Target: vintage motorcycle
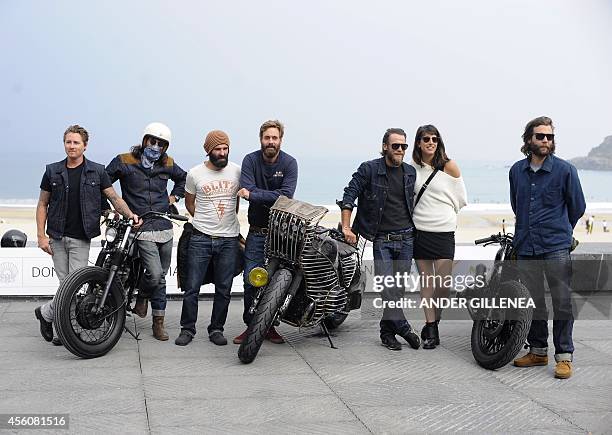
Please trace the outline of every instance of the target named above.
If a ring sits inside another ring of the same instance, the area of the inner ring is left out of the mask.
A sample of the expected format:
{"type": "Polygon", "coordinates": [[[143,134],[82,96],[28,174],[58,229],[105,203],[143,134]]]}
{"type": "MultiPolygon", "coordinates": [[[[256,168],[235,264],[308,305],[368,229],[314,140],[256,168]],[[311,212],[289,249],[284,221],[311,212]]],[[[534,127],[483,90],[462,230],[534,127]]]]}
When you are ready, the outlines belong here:
{"type": "Polygon", "coordinates": [[[110,212],[105,219],[106,230],[102,249],[94,266],[87,266],[74,271],[68,275],[58,290],[56,298],[56,317],[55,326],[59,337],[66,348],[75,355],[84,358],[96,358],[104,355],[115,346],[124,329],[135,338],[139,338],[125,326],[125,319],[131,309],[131,304],[134,293],[139,287],[144,271],[135,243],[138,232],[146,226],[147,220],[155,218],[163,218],[187,222],[187,217],[178,214],[149,211],[140,216],[146,222],[135,232],[133,220],[121,217],[114,212],[110,212]]]}
{"type": "Polygon", "coordinates": [[[356,246],[347,243],[341,231],[317,226],[328,211],[325,207],[317,206],[280,196],[270,210],[265,249],[265,264],[250,271],[248,279],[257,290],[251,309],[252,319],[247,329],[246,337],[239,347],[238,356],[243,363],[250,363],[255,359],[270,327],[281,322],[297,327],[312,327],[320,325],[328,339],[331,347],[335,349],[328,330],[338,328],[345,320],[350,310],[359,309],[366,282],[361,272],[361,254],[365,240],[360,240],[356,246]]]}
{"type": "MultiPolygon", "coordinates": [[[[532,307],[522,308],[515,307],[509,308],[498,308],[492,307],[474,308],[468,303],[468,310],[473,322],[471,334],[471,348],[473,356],[479,365],[487,369],[493,370],[504,366],[514,358],[524,345],[530,328],[533,312],[532,307]]],[[[482,264],[476,265],[475,281],[480,284],[465,290],[461,296],[469,300],[475,298],[482,300],[497,300],[504,298],[517,300],[521,298],[526,299],[531,298],[528,290],[518,279],[518,272],[515,252],[512,245],[513,235],[504,232],[474,241],[476,245],[500,244],[496,254],[490,276],[487,281],[486,267],[482,264]]]]}

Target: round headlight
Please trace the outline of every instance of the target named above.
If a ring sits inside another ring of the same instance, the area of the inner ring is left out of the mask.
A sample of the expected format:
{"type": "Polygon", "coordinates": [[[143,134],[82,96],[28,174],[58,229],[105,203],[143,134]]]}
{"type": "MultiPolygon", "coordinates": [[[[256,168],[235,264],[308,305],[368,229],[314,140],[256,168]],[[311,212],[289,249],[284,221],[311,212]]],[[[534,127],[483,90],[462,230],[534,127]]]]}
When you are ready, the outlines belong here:
{"type": "Polygon", "coordinates": [[[106,229],[105,234],[105,240],[109,243],[110,243],[114,242],[117,236],[117,230],[114,228],[110,227],[106,229]]]}
{"type": "Polygon", "coordinates": [[[265,286],[268,282],[268,274],[265,268],[259,267],[255,267],[250,271],[248,275],[249,281],[254,287],[260,287],[265,286]]]}

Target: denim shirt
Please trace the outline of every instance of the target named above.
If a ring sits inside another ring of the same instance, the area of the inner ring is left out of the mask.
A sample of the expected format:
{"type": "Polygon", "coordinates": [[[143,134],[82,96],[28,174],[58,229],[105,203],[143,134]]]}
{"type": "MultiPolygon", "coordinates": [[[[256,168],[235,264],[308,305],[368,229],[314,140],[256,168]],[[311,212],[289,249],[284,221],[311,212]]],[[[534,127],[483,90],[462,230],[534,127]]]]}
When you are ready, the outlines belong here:
{"type": "MultiPolygon", "coordinates": [[[[149,211],[155,211],[164,213],[169,211],[169,204],[167,188],[169,179],[173,181],[174,185],[170,194],[179,199],[184,197],[186,177],[187,173],[176,164],[172,158],[168,156],[163,164],[157,163],[149,170],[144,169],[140,162],[130,152],[116,156],[105,169],[114,184],[115,180],[120,180],[122,197],[133,212],[140,216],[149,211]]],[[[172,223],[165,219],[152,219],[143,225],[144,231],[158,231],[172,228],[172,223]]]]}
{"type": "MultiPolygon", "coordinates": [[[[368,240],[373,240],[377,233],[381,220],[388,191],[388,184],[385,157],[362,163],[354,174],[348,185],[344,190],[343,200],[337,202],[341,209],[352,209],[357,206],[357,212],[352,229],[356,234],[361,234],[368,240]],[[357,199],[359,204],[354,204],[357,199]]],[[[414,187],[416,179],[416,172],[414,168],[403,161],[402,165],[404,173],[404,194],[409,212],[412,216],[414,192],[414,187]]],[[[411,220],[405,223],[405,228],[408,229],[414,226],[411,220]]]]}
{"type": "Polygon", "coordinates": [[[573,229],[580,218],[584,213],[586,205],[576,168],[569,163],[553,155],[549,155],[544,161],[540,169],[535,173],[530,166],[530,160],[526,158],[515,163],[509,171],[511,205],[516,217],[514,240],[514,246],[519,255],[539,255],[571,247],[573,229]]]}

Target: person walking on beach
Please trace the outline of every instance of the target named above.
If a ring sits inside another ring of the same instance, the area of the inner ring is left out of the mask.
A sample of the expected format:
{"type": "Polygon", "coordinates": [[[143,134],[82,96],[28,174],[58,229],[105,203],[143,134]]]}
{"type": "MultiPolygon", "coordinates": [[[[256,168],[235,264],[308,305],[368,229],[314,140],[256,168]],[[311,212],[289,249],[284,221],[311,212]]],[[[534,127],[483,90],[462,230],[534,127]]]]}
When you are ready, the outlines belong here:
{"type": "MultiPolygon", "coordinates": [[[[168,212],[170,205],[175,203],[184,196],[186,174],[167,153],[171,140],[171,131],[165,124],[154,122],[145,127],[141,144],[132,147],[131,151],[115,157],[106,168],[112,182],[119,180],[123,197],[130,207],[141,215],[147,211],[168,212]],[[174,181],[173,189],[168,196],[168,180],[174,181]]],[[[166,285],[165,276],[170,265],[173,245],[173,232],[172,223],[165,219],[151,219],[143,224],[143,229],[138,236],[137,247],[146,272],[132,312],[144,318],[147,312],[149,297],[151,301],[153,323],[152,327],[154,338],[165,342],[169,337],[164,328],[164,322],[166,303],[166,285]]]]}
{"type": "MultiPolygon", "coordinates": [[[[432,125],[425,125],[418,128],[415,137],[411,164],[416,170],[415,191],[417,195],[412,216],[414,224],[417,230],[414,245],[414,257],[420,276],[420,291],[422,300],[439,301],[444,298],[448,298],[450,294],[449,286],[455,250],[455,230],[457,226],[457,215],[460,209],[467,204],[467,196],[465,186],[459,169],[455,161],[449,159],[446,153],[444,142],[437,128],[432,125]]],[[[441,309],[437,309],[430,304],[424,308],[426,323],[421,332],[424,349],[433,349],[440,343],[439,339],[438,324],[440,320],[441,309]]]]}
{"type": "Polygon", "coordinates": [[[516,217],[514,248],[518,255],[520,273],[535,303],[533,318],[528,336],[529,352],[524,356],[514,360],[514,364],[517,368],[548,365],[548,315],[544,295],[544,276],[548,282],[553,304],[553,339],[555,350],[555,377],[564,379],[571,377],[574,347],[572,338],[573,318],[570,282],[572,270],[570,251],[573,229],[585,211],[586,205],[576,167],[555,156],[555,139],[553,122],[550,118],[543,116],[531,120],[525,127],[521,152],[527,157],[513,164],[509,172],[511,205],[516,217]]]}
{"type": "MultiPolygon", "coordinates": [[[[86,159],[84,155],[88,145],[89,135],[86,129],[78,125],[70,125],[63,135],[64,149],[67,157],[63,160],[47,165],[40,184],[40,192],[36,210],[36,218],[38,247],[48,254],[52,256],[55,271],[61,284],[69,273],[88,264],[91,239],[100,235],[100,218],[102,214],[102,200],[103,196],[109,199],[118,212],[138,223],[138,218],[118,195],[113,188],[109,177],[102,165],[86,159]]],[[[53,337],[53,323],[55,315],[55,296],[51,301],[35,309],[35,315],[40,324],[40,332],[44,339],[56,345],[62,344],[57,337],[53,337]]]]}
{"type": "MultiPolygon", "coordinates": [[[[253,302],[255,288],[248,282],[248,274],[253,268],[264,265],[264,251],[268,225],[270,208],[281,194],[292,199],[297,185],[298,173],[298,164],[294,158],[280,149],[284,134],[284,126],[279,120],[268,120],[261,125],[259,135],[261,149],[246,155],[243,160],[241,170],[240,184],[241,188],[238,192],[238,196],[249,201],[248,216],[249,227],[244,254],[244,304],[243,321],[248,326],[252,317],[249,313],[249,309],[253,302]]],[[[266,338],[273,343],[280,344],[285,342],[273,325],[269,330],[266,338]]],[[[246,338],[246,330],[233,339],[233,343],[240,344],[246,338]]]]}
{"type": "Polygon", "coordinates": [[[207,134],[204,143],[204,148],[208,160],[190,170],[187,175],[185,190],[185,206],[193,218],[193,230],[188,247],[187,272],[181,316],[181,332],[175,341],[176,345],[185,346],[191,342],[196,332],[196,324],[198,313],[198,297],[204,276],[211,262],[214,267],[214,276],[215,292],[210,325],[208,327],[209,340],[218,345],[227,345],[227,340],[223,334],[230,301],[230,293],[234,276],[235,264],[239,249],[238,239],[240,230],[237,214],[239,204],[237,195],[240,179],[240,167],[229,161],[230,139],[224,131],[214,130],[207,134]]]}
{"type": "MultiPolygon", "coordinates": [[[[407,276],[410,272],[413,254],[414,228],[412,215],[416,169],[403,161],[407,147],[405,131],[399,128],[388,128],[382,139],[382,157],[362,163],[352,177],[344,192],[342,200],[337,202],[341,209],[342,231],[348,243],[356,243],[358,234],[373,242],[374,269],[376,277],[393,277],[397,274],[407,276]],[[350,223],[352,212],[357,206],[357,212],[353,225],[350,223]]],[[[380,326],[381,344],[391,350],[401,350],[401,344],[396,338],[396,334],[400,335],[415,349],[420,348],[420,338],[407,321],[401,308],[388,305],[399,301],[403,298],[404,288],[394,284],[384,288],[382,295],[384,308],[380,326]]]]}
{"type": "Polygon", "coordinates": [[[587,219],[587,234],[592,234],[593,232],[594,225],[595,221],[595,217],[592,215],[590,215],[587,219]]]}
{"type": "Polygon", "coordinates": [[[603,231],[604,233],[608,232],[607,221],[608,220],[604,219],[602,221],[602,225],[603,231]]]}

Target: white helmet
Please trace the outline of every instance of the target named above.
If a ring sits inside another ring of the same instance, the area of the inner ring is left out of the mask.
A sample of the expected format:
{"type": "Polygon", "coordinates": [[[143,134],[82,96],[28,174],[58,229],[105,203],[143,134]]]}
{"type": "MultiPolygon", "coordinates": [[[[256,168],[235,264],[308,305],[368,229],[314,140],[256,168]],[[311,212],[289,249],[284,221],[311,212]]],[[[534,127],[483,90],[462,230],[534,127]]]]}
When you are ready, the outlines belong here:
{"type": "Polygon", "coordinates": [[[169,144],[171,141],[171,131],[165,124],[158,122],[154,122],[147,125],[144,130],[143,134],[143,138],[147,136],[151,136],[167,141],[169,144]]]}

